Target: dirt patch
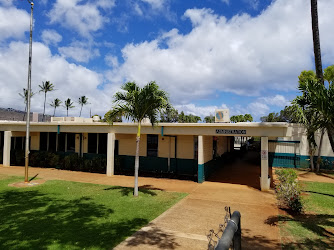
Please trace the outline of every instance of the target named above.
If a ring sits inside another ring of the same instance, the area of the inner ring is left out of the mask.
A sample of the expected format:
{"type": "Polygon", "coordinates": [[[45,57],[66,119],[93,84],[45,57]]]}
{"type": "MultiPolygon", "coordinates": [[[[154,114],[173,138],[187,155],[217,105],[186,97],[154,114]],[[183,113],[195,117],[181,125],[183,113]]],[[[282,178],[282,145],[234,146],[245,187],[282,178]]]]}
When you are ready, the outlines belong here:
{"type": "Polygon", "coordinates": [[[45,183],[45,180],[39,179],[41,180],[36,180],[28,182],[18,182],[9,184],[7,185],[11,187],[24,188],[31,187],[39,185],[45,183]]]}

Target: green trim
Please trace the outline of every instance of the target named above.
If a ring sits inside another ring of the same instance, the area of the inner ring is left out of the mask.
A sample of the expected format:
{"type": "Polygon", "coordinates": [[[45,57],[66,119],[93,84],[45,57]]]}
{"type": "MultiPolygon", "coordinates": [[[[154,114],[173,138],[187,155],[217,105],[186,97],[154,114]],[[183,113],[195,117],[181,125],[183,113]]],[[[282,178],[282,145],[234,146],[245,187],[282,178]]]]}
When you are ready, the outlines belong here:
{"type": "Polygon", "coordinates": [[[205,167],[204,164],[198,164],[198,183],[203,183],[205,180],[205,175],[204,171],[205,167]]]}
{"type": "Polygon", "coordinates": [[[164,136],[164,127],[162,125],[161,130],[161,136],[164,136]]]}
{"type": "Polygon", "coordinates": [[[60,125],[58,125],[57,128],[57,133],[59,136],[60,132],[60,125]]]}
{"type": "MultiPolygon", "coordinates": [[[[279,153],[269,152],[269,166],[272,167],[276,167],[297,168],[309,168],[310,166],[310,157],[305,155],[300,155],[288,153],[279,153]]],[[[321,156],[322,160],[321,164],[320,169],[333,170],[334,168],[334,157],[325,156],[321,156]]],[[[314,156],[314,163],[316,164],[317,160],[317,156],[314,156]]]]}
{"type": "Polygon", "coordinates": [[[268,140],[268,142],[284,143],[291,143],[296,144],[301,142],[299,141],[291,141],[277,140],[268,140]]]}
{"type": "MultiPolygon", "coordinates": [[[[168,170],[168,158],[156,157],[147,157],[139,156],[139,172],[165,173],[175,174],[182,176],[193,176],[193,177],[197,176],[197,160],[191,159],[180,159],[170,158],[170,167],[168,170]]],[[[120,171],[134,171],[135,156],[117,155],[119,156],[115,156],[115,161],[120,171]]]]}

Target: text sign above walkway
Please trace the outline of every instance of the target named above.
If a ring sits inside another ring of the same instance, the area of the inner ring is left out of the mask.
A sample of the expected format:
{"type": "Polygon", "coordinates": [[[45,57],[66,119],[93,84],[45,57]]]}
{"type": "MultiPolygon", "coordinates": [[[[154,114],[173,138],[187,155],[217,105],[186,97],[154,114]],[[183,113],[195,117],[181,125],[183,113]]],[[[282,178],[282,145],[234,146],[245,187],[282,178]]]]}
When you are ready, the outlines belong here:
{"type": "Polygon", "coordinates": [[[234,130],[220,129],[216,129],[216,134],[233,134],[242,135],[246,134],[246,130],[234,130]]]}

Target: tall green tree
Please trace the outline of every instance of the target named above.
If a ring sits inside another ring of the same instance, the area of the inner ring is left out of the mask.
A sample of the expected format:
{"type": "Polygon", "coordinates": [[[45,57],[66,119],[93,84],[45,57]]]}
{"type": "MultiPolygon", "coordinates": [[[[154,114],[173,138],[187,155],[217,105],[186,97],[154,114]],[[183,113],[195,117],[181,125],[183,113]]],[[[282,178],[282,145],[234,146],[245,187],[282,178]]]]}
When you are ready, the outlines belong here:
{"type": "Polygon", "coordinates": [[[311,9],[312,27],[313,41],[314,55],[315,63],[316,75],[319,80],[321,84],[324,84],[323,72],[322,67],[321,51],[320,40],[319,30],[318,15],[317,0],[311,0],[311,9]]]}
{"type": "Polygon", "coordinates": [[[44,103],[43,116],[42,121],[46,120],[45,119],[45,112],[46,100],[46,96],[47,92],[50,92],[54,90],[54,87],[52,83],[49,82],[51,81],[45,81],[47,82],[42,82],[42,85],[39,85],[40,91],[38,92],[43,92],[44,94],[45,100],[44,98],[44,103]]]}
{"type": "Polygon", "coordinates": [[[122,122],[122,113],[116,114],[113,109],[109,110],[109,111],[105,113],[103,120],[103,122],[113,123],[114,122],[122,122]]]}
{"type": "Polygon", "coordinates": [[[212,115],[211,115],[204,117],[205,124],[206,123],[215,123],[215,117],[212,115]]]}
{"type": "Polygon", "coordinates": [[[74,105],[73,107],[73,103],[69,97],[64,103],[67,111],[67,117],[68,115],[68,110],[75,107],[74,105]]]}
{"type": "Polygon", "coordinates": [[[178,122],[178,116],[179,118],[178,110],[177,110],[170,104],[168,104],[166,108],[165,112],[161,113],[160,122],[162,122],[173,123],[178,122]]]}
{"type": "MultiPolygon", "coordinates": [[[[25,119],[25,117],[27,110],[28,94],[28,90],[24,88],[23,89],[23,93],[19,93],[19,94],[24,100],[25,107],[25,111],[23,117],[23,122],[25,119]]],[[[32,90],[30,93],[30,98],[35,94],[32,90]]]]}
{"type": "Polygon", "coordinates": [[[130,119],[134,122],[138,124],[137,130],[136,145],[135,170],[135,175],[134,196],[138,196],[138,182],[139,160],[139,150],[141,131],[141,123],[145,118],[149,118],[153,127],[158,121],[158,119],[161,112],[165,111],[167,105],[169,101],[168,98],[167,93],[159,88],[159,87],[154,81],[150,82],[142,88],[138,86],[135,82],[129,82],[124,84],[121,88],[124,91],[115,93],[114,100],[115,106],[111,115],[111,117],[118,114],[122,113],[125,118],[130,119]]]}
{"type": "Polygon", "coordinates": [[[83,106],[88,104],[88,98],[85,96],[81,96],[79,99],[79,103],[81,107],[79,117],[81,117],[82,110],[83,106]]]}
{"type": "Polygon", "coordinates": [[[51,105],[54,109],[53,118],[55,116],[56,108],[60,106],[62,102],[60,99],[56,98],[56,100],[55,98],[51,104],[50,102],[50,107],[51,105]]]}
{"type": "Polygon", "coordinates": [[[253,118],[251,114],[246,114],[244,115],[244,119],[247,123],[247,120],[249,122],[253,122],[253,118]]]}

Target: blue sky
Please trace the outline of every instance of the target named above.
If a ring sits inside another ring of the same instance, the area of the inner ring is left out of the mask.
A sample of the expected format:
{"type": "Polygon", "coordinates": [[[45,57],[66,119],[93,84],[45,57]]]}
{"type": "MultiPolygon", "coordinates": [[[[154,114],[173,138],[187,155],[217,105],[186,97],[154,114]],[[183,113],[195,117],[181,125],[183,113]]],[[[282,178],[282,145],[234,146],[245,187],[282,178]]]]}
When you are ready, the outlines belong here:
{"type": "MultiPolygon", "coordinates": [[[[48,94],[47,104],[56,98],[63,100],[70,98],[76,102],[80,96],[86,95],[89,99],[90,104],[83,108],[83,115],[88,118],[90,111],[103,116],[112,106],[112,97],[122,84],[128,81],[135,81],[141,85],[153,80],[169,93],[172,104],[179,110],[198,115],[202,117],[214,113],[215,108],[229,108],[231,115],[250,113],[258,122],[260,117],[274,111],[278,112],[296,96],[298,76],[302,70],[314,69],[311,27],[310,2],[302,0],[121,0],[36,0],[34,10],[32,90],[38,93],[38,85],[47,80],[52,82],[57,90],[48,94]]],[[[30,6],[26,0],[2,0],[0,4],[0,94],[0,107],[11,107],[24,110],[23,99],[17,94],[26,88],[27,77],[30,6]]],[[[319,16],[321,43],[324,67],[334,63],[334,35],[332,31],[334,0],[319,0],[319,16]]],[[[32,99],[32,111],[43,112],[43,94],[35,94],[32,99]]],[[[78,116],[80,111],[79,105],[75,103],[76,107],[68,113],[72,116],[78,116]]],[[[62,107],[57,110],[57,115],[66,115],[66,109],[62,107]]],[[[47,105],[47,113],[53,114],[52,106],[47,105]]]]}

